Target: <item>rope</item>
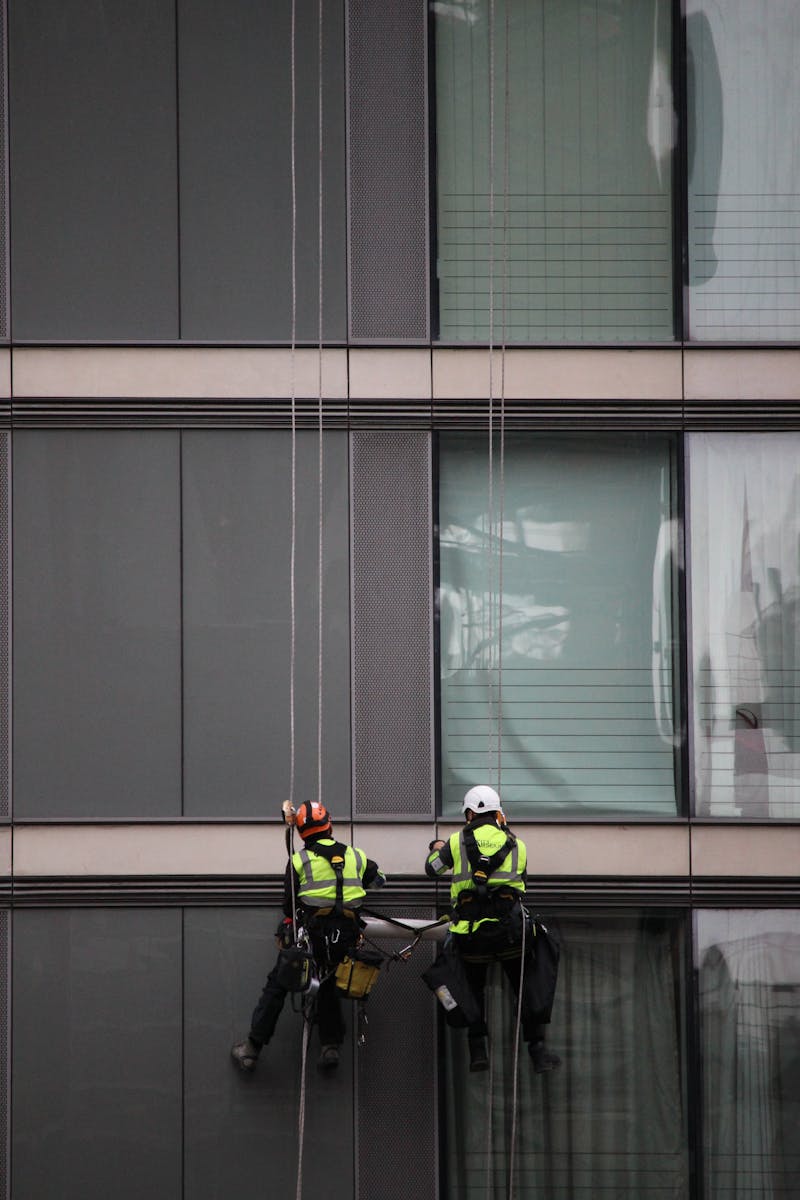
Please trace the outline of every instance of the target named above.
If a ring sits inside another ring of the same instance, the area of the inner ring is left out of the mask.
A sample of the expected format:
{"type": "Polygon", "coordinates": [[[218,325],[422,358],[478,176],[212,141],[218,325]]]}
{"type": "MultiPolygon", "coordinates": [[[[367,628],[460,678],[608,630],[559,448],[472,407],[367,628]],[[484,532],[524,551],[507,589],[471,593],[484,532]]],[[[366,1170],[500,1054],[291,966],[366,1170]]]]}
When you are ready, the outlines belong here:
{"type": "Polygon", "coordinates": [[[508,1200],[513,1200],[514,1190],[514,1161],[516,1149],[516,1137],[518,1110],[519,1045],[522,1016],[527,920],[527,914],[523,911],[522,933],[519,981],[514,1042],[512,1082],[512,1119],[509,1154],[508,1177],[508,1200]]]}
{"type": "Polygon", "coordinates": [[[301,1057],[301,1071],[300,1092],[298,1114],[298,1159],[296,1189],[296,1200],[302,1200],[303,1176],[303,1151],[305,1124],[306,1096],[306,1072],[308,1052],[308,1046],[310,1035],[310,1021],[304,1017],[301,1057]]]}
{"type": "Polygon", "coordinates": [[[294,809],[295,769],[295,693],[296,643],[296,598],[295,589],[297,502],[296,487],[296,363],[297,317],[297,199],[296,152],[296,0],[291,0],[290,65],[290,98],[291,120],[290,132],[291,212],[291,337],[290,360],[291,427],[291,510],[290,533],[290,661],[289,684],[290,748],[289,804],[294,809]]]}
{"type": "Polygon", "coordinates": [[[322,723],[323,693],[323,517],[324,513],[323,482],[324,455],[323,450],[323,0],[319,0],[318,7],[318,377],[317,381],[318,401],[318,616],[317,642],[318,646],[317,741],[317,800],[322,804],[322,723]]]}

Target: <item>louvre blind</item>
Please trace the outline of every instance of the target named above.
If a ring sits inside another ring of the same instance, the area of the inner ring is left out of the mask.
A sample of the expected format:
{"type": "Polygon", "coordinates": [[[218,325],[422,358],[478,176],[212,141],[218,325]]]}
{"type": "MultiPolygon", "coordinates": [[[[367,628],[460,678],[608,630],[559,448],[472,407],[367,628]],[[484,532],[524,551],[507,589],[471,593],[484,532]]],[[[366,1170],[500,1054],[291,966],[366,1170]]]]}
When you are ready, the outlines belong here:
{"type": "Polygon", "coordinates": [[[670,6],[663,0],[620,0],[612,6],[569,0],[497,0],[494,32],[494,203],[491,198],[489,0],[435,6],[438,197],[438,270],[441,338],[461,342],[488,339],[490,256],[494,255],[493,283],[496,337],[505,323],[508,341],[668,340],[672,337],[671,151],[673,143],[670,6]]]}
{"type": "Polygon", "coordinates": [[[697,340],[796,340],[800,332],[799,268],[800,264],[800,189],[798,185],[798,136],[794,116],[800,104],[800,76],[797,63],[800,38],[800,9],[794,0],[772,0],[766,7],[747,0],[691,0],[687,5],[689,174],[690,332],[697,340]]]}
{"type": "Polygon", "coordinates": [[[669,438],[656,436],[513,436],[505,446],[502,533],[497,520],[501,499],[495,471],[494,530],[490,533],[486,439],[451,434],[441,438],[440,491],[441,739],[444,812],[458,812],[465,789],[477,782],[497,782],[497,743],[502,742],[500,786],[506,810],[521,815],[608,813],[675,814],[676,798],[673,717],[674,650],[673,489],[669,438]],[[498,556],[503,543],[502,593],[499,598],[498,556]]]}

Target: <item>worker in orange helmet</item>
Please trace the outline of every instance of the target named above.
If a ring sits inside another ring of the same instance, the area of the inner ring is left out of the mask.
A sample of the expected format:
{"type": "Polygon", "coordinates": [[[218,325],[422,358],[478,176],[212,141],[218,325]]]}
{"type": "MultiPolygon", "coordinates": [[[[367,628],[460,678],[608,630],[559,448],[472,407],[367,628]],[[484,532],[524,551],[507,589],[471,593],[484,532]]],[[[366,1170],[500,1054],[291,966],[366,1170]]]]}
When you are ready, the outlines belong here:
{"type": "MultiPolygon", "coordinates": [[[[339,1049],[345,1033],[340,997],[333,972],[336,966],[354,950],[361,928],[358,912],[367,890],[382,887],[386,879],[376,864],[361,850],[334,840],[330,814],[323,803],[316,801],[302,803],[289,819],[302,837],[303,847],[293,854],[287,866],[284,887],[284,917],[275,933],[278,945],[284,950],[293,945],[295,938],[294,915],[309,935],[313,957],[321,978],[316,1004],[321,1050],[318,1066],[325,1071],[336,1068],[339,1062],[339,1049]]],[[[271,1039],[289,991],[280,957],[270,973],[252,1017],[248,1037],[232,1047],[231,1055],[238,1067],[245,1072],[254,1071],[261,1050],[271,1039]]]]}

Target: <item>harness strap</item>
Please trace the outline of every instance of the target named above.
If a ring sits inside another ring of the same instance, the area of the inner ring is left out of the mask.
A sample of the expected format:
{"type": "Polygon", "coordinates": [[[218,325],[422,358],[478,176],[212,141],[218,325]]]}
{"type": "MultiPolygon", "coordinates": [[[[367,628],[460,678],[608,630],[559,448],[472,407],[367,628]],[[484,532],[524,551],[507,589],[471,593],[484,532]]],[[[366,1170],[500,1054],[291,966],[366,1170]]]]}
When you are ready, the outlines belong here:
{"type": "Polygon", "coordinates": [[[343,916],[344,907],[343,900],[345,855],[347,847],[343,844],[336,841],[332,846],[317,844],[310,848],[312,852],[319,855],[326,860],[335,872],[336,882],[336,896],[334,906],[334,916],[339,917],[343,916]]]}
{"type": "Polygon", "coordinates": [[[464,831],[463,838],[469,864],[472,870],[472,880],[481,898],[485,898],[490,877],[516,846],[516,838],[511,834],[507,832],[505,841],[501,847],[490,856],[484,855],[478,846],[474,831],[469,827],[464,831]]]}

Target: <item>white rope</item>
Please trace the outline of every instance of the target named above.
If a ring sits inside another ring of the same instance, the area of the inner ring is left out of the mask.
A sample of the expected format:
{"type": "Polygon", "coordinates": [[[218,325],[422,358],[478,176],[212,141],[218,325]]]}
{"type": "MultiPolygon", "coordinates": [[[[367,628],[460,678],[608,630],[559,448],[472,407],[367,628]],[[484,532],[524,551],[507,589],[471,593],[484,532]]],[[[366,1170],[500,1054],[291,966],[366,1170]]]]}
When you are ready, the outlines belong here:
{"type": "Polygon", "coordinates": [[[322,741],[323,675],[323,518],[324,514],[323,477],[324,456],[323,451],[323,120],[323,0],[319,0],[318,7],[318,381],[318,616],[318,637],[317,752],[317,800],[322,804],[322,741]]]}
{"type": "Polygon", "coordinates": [[[296,644],[296,601],[295,588],[297,503],[296,490],[296,361],[297,319],[297,192],[296,169],[296,0],[291,1],[290,64],[290,98],[291,120],[290,134],[291,172],[291,338],[290,361],[291,423],[291,514],[290,537],[290,662],[289,685],[290,749],[289,798],[290,807],[294,808],[295,774],[295,688],[296,644]]]}
{"type": "Polygon", "coordinates": [[[304,1015],[301,1057],[301,1070],[300,1091],[298,1113],[298,1159],[296,1189],[296,1200],[302,1200],[303,1176],[303,1153],[305,1122],[306,1098],[306,1072],[310,1031],[310,1022],[304,1015]]]}
{"type": "Polygon", "coordinates": [[[508,1177],[508,1200],[513,1200],[514,1190],[514,1173],[518,1108],[519,1049],[522,1017],[525,960],[527,921],[527,916],[523,909],[520,968],[513,1056],[512,1089],[512,1119],[509,1154],[508,1177]]]}
{"type": "Polygon", "coordinates": [[[495,120],[494,101],[495,79],[495,51],[494,38],[495,0],[489,0],[488,50],[489,98],[489,181],[488,204],[488,356],[489,370],[488,393],[488,478],[487,529],[486,536],[488,579],[487,628],[486,632],[489,723],[488,753],[489,765],[495,757],[497,724],[493,674],[495,651],[493,638],[495,626],[494,613],[495,602],[494,507],[494,372],[493,368],[494,344],[494,228],[495,206],[494,178],[495,168],[495,120]]]}
{"type": "MultiPolygon", "coordinates": [[[[487,1086],[487,1106],[486,1133],[487,1137],[486,1150],[486,1194],[487,1200],[491,1200],[493,1191],[493,1103],[494,1081],[494,1055],[489,1050],[489,1076],[487,1086]]],[[[490,1017],[492,1010],[491,998],[492,964],[488,964],[484,990],[484,1004],[486,1028],[490,1029],[490,1017]]]]}

